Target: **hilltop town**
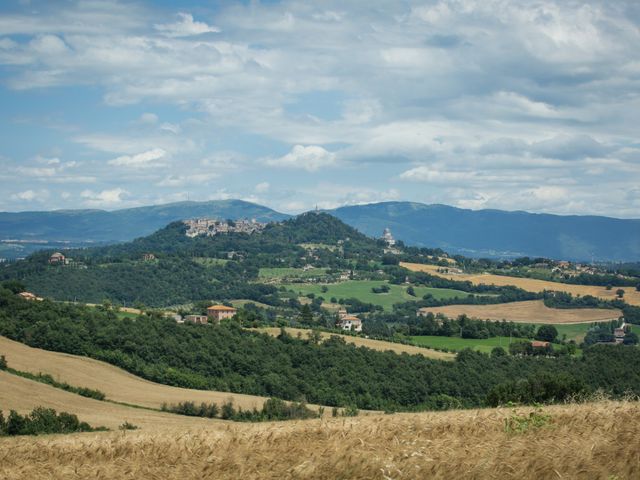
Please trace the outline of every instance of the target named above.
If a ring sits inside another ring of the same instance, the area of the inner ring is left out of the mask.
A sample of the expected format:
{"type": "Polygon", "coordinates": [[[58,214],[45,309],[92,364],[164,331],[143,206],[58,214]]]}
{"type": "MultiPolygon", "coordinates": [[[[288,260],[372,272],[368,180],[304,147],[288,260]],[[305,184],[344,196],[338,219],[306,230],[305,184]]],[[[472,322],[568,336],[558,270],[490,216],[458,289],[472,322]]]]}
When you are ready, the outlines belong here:
{"type": "Polygon", "coordinates": [[[267,223],[258,222],[254,219],[249,220],[243,219],[234,221],[232,220],[222,220],[202,218],[186,220],[183,222],[188,228],[185,235],[192,238],[199,236],[213,236],[224,233],[242,233],[251,234],[262,231],[266,227],[267,223]]]}

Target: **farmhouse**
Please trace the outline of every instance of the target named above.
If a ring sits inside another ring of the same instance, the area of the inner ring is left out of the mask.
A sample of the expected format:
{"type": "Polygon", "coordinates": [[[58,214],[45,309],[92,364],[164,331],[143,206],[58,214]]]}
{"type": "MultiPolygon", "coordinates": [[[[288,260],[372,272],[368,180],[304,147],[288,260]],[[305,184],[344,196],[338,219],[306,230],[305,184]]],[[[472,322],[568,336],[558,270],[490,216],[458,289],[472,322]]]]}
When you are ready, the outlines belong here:
{"type": "Polygon", "coordinates": [[[623,343],[626,333],[624,327],[618,327],[620,328],[615,328],[614,332],[615,342],[618,343],[623,343]]]}
{"type": "Polygon", "coordinates": [[[56,252],[50,256],[49,261],[48,259],[49,264],[54,265],[65,264],[66,262],[66,258],[62,253],[58,252],[56,252]]]}
{"type": "Polygon", "coordinates": [[[208,318],[210,318],[206,315],[186,315],[184,319],[185,324],[186,323],[203,324],[208,324],[208,318]]]}
{"type": "Polygon", "coordinates": [[[222,320],[226,319],[231,318],[235,315],[237,311],[235,308],[222,305],[214,305],[207,308],[207,317],[213,322],[218,323],[222,320]]]}
{"type": "Polygon", "coordinates": [[[534,349],[537,348],[548,348],[550,345],[550,343],[546,341],[533,341],[532,340],[531,345],[534,349]]]}
{"type": "Polygon", "coordinates": [[[144,253],[143,256],[143,260],[146,261],[152,261],[156,259],[156,256],[152,253],[144,253]]]}
{"type": "Polygon", "coordinates": [[[43,301],[43,298],[39,297],[34,294],[30,292],[25,291],[18,294],[20,297],[26,300],[33,301],[43,301]]]}
{"type": "Polygon", "coordinates": [[[362,332],[362,320],[357,317],[350,315],[345,315],[338,320],[337,325],[340,328],[347,331],[362,332]]]}

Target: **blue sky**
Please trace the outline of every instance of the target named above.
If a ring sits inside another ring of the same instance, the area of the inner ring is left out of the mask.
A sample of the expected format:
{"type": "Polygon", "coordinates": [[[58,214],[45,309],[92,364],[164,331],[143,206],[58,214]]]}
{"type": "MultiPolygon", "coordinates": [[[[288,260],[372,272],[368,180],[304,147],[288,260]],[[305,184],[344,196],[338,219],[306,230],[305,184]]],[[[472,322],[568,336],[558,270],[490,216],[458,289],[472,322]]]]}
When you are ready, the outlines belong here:
{"type": "Polygon", "coordinates": [[[3,0],[0,9],[0,211],[70,208],[119,208],[184,200],[242,198],[291,213],[313,208],[391,200],[443,203],[471,209],[494,208],[566,214],[591,214],[640,218],[640,5],[637,1],[563,1],[447,0],[392,2],[169,2],[97,0],[81,1],[3,0]]]}

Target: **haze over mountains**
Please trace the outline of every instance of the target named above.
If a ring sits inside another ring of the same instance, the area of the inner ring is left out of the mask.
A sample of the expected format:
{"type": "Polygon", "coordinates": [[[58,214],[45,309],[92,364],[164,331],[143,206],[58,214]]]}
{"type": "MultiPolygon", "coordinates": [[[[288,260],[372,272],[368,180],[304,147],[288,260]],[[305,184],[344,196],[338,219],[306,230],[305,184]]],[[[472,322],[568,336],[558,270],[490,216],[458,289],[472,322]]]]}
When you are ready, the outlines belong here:
{"type": "MultiPolygon", "coordinates": [[[[636,261],[640,259],[640,220],[620,219],[592,216],[565,216],[494,210],[467,210],[444,205],[428,205],[410,202],[386,202],[343,207],[328,212],[369,236],[379,236],[384,228],[390,228],[396,238],[410,245],[437,247],[454,254],[458,253],[475,257],[494,257],[543,256],[557,259],[613,261],[636,261]]],[[[174,221],[188,218],[205,217],[226,219],[253,218],[264,222],[284,220],[290,216],[263,206],[239,200],[224,200],[204,202],[183,202],[111,211],[95,210],[66,210],[43,212],[0,212],[0,238],[7,247],[7,239],[27,241],[69,242],[73,244],[120,242],[147,235],[174,221]]],[[[10,257],[12,252],[17,256],[25,249],[8,251],[4,247],[2,255],[10,257]]]]}

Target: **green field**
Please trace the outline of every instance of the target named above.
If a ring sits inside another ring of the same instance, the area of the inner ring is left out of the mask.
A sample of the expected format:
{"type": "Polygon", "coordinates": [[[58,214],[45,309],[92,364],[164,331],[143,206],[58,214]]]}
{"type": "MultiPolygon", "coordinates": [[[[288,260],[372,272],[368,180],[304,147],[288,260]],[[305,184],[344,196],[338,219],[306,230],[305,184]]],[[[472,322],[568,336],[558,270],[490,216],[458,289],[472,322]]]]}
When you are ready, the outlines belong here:
{"type": "MultiPolygon", "coordinates": [[[[495,337],[487,339],[467,339],[456,337],[434,336],[414,336],[410,338],[415,345],[426,347],[458,351],[469,348],[485,353],[490,353],[493,348],[497,346],[501,346],[508,352],[510,337],[495,337]]],[[[512,342],[522,340],[517,338],[511,338],[512,342]]]]}
{"type": "Polygon", "coordinates": [[[331,297],[338,299],[355,298],[363,302],[382,306],[386,311],[391,311],[393,304],[416,300],[421,298],[427,293],[431,294],[437,299],[446,299],[456,297],[466,297],[468,293],[456,290],[414,286],[416,297],[406,294],[406,286],[390,284],[384,281],[362,281],[354,280],[333,284],[294,284],[284,285],[286,289],[290,289],[302,296],[312,293],[317,296],[321,296],[328,302],[331,297]],[[386,283],[390,288],[389,293],[384,293],[376,294],[372,292],[372,287],[379,287],[386,283]],[[322,286],[327,286],[327,292],[322,292],[322,286]]]}
{"type": "Polygon", "coordinates": [[[301,268],[284,267],[286,268],[260,268],[259,273],[259,279],[274,279],[291,278],[295,277],[300,278],[308,278],[322,276],[326,274],[326,269],[320,268],[316,268],[305,271],[301,268]]]}

